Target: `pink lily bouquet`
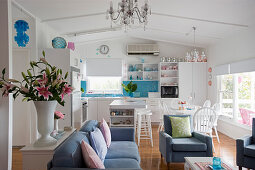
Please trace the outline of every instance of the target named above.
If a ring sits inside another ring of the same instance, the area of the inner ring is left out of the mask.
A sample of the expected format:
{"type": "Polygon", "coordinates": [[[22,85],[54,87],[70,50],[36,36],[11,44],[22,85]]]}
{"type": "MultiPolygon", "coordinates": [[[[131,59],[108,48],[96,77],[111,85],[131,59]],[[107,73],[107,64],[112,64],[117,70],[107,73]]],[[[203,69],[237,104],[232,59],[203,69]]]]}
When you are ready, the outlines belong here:
{"type": "Polygon", "coordinates": [[[43,58],[40,58],[40,62],[30,61],[30,67],[27,71],[27,74],[23,72],[21,73],[23,78],[21,82],[17,80],[13,79],[5,79],[5,69],[2,70],[2,75],[0,78],[0,89],[2,92],[2,96],[7,97],[9,93],[13,93],[14,100],[20,93],[24,97],[23,101],[51,101],[56,100],[60,105],[64,106],[65,101],[63,100],[65,95],[71,95],[73,88],[68,84],[66,80],[68,76],[68,72],[63,75],[62,70],[55,67],[51,65],[46,61],[45,57],[45,53],[43,50],[43,58]],[[36,73],[36,69],[37,71],[39,73],[36,73]]]}

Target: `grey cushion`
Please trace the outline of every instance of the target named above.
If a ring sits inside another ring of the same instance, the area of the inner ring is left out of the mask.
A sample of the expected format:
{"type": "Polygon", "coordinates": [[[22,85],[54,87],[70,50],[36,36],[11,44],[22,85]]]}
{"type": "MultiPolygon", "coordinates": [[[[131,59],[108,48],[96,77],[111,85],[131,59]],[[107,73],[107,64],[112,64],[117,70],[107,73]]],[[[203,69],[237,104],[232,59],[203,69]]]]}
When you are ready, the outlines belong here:
{"type": "Polygon", "coordinates": [[[122,168],[126,168],[130,169],[131,168],[140,169],[140,166],[137,160],[133,159],[124,158],[122,159],[105,159],[104,164],[106,169],[107,168],[116,168],[120,169],[122,168]]]}
{"type": "Polygon", "coordinates": [[[109,147],[107,152],[106,159],[113,159],[126,158],[130,158],[135,160],[139,162],[140,162],[140,158],[138,148],[135,142],[129,141],[112,141],[110,147],[109,147]]]}
{"type": "Polygon", "coordinates": [[[80,128],[80,131],[86,132],[90,132],[95,130],[98,126],[99,124],[97,120],[89,120],[87,121],[86,121],[84,125],[80,128]]]}
{"type": "Polygon", "coordinates": [[[203,143],[199,140],[193,137],[191,138],[175,138],[172,140],[173,144],[172,146],[173,151],[184,151],[188,152],[191,151],[206,151],[207,149],[207,147],[205,143],[203,143]]]}
{"type": "Polygon", "coordinates": [[[253,145],[249,145],[244,148],[244,155],[252,157],[255,157],[255,144],[251,144],[253,145]]]}

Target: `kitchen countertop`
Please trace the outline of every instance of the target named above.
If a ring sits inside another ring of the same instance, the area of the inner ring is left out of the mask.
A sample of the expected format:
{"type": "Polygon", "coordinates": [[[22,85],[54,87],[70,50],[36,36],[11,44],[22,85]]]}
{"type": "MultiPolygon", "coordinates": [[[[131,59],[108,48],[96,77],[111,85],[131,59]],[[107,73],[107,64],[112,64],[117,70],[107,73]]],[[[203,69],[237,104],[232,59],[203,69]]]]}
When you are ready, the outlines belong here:
{"type": "Polygon", "coordinates": [[[129,109],[142,108],[146,108],[146,102],[142,100],[136,100],[128,99],[126,100],[115,100],[110,104],[110,108],[113,109],[129,109]]]}

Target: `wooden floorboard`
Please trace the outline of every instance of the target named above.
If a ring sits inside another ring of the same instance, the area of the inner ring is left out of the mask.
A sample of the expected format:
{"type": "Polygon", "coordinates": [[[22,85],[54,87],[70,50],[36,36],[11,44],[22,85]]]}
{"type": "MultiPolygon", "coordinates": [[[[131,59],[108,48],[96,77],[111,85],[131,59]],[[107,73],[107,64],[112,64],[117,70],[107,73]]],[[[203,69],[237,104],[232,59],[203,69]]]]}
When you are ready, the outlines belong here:
{"type": "MultiPolygon", "coordinates": [[[[153,128],[153,139],[154,145],[152,148],[149,141],[147,140],[141,140],[141,143],[139,147],[139,150],[141,158],[141,168],[144,170],[167,170],[167,166],[163,158],[162,160],[160,155],[159,148],[159,140],[157,128],[155,125],[153,128]]],[[[235,148],[235,140],[230,138],[223,134],[219,133],[221,143],[219,145],[215,137],[214,140],[215,148],[216,152],[215,152],[214,156],[218,156],[222,158],[231,166],[235,167],[236,163],[235,162],[236,149],[235,148]]],[[[13,160],[12,164],[13,170],[22,170],[22,157],[21,153],[18,148],[13,148],[13,160]]],[[[184,169],[184,165],[185,164],[181,163],[170,164],[170,169],[173,170],[182,170],[184,169]]]]}

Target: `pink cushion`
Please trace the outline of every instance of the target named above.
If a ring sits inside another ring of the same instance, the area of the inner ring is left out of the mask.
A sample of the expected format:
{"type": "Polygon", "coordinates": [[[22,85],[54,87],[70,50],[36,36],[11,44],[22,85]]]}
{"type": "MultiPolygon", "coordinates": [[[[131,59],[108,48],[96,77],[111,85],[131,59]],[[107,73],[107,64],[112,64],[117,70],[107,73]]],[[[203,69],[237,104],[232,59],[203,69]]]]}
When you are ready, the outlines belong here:
{"type": "Polygon", "coordinates": [[[110,129],[108,125],[104,119],[103,118],[100,124],[100,129],[104,137],[107,147],[109,148],[111,143],[111,134],[110,129]]]}
{"type": "Polygon", "coordinates": [[[85,164],[89,167],[87,168],[94,168],[101,169],[105,169],[105,168],[103,163],[94,150],[91,146],[84,141],[82,141],[81,146],[83,156],[85,164]]]}

